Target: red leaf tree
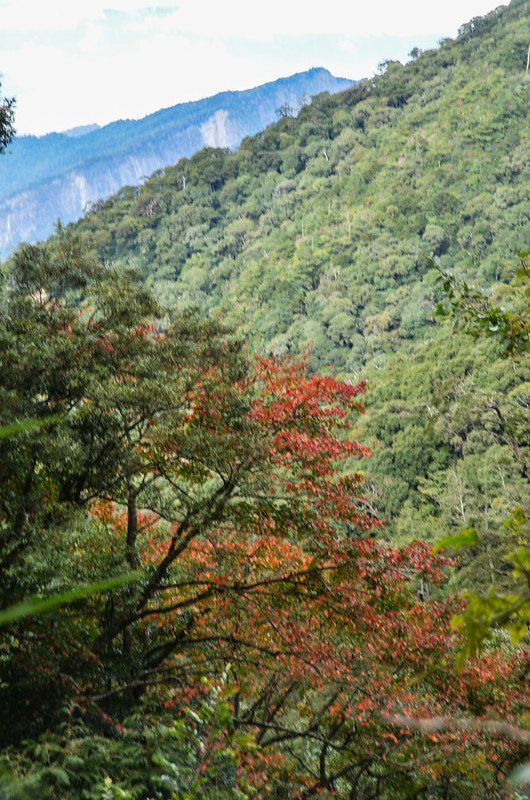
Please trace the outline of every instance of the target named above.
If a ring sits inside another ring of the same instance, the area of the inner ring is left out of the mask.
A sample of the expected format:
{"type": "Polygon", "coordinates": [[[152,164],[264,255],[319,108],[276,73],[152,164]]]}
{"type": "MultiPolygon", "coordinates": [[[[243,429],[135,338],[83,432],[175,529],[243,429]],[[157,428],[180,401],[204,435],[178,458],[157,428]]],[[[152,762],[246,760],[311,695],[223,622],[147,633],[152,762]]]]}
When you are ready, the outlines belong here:
{"type": "MultiPolygon", "coordinates": [[[[178,709],[196,693],[198,675],[218,676],[230,663],[234,685],[232,725],[252,731],[261,749],[248,768],[257,786],[265,768],[270,792],[289,784],[289,797],[311,797],[325,791],[337,797],[388,796],[418,790],[476,797],[476,774],[489,795],[507,797],[502,778],[522,749],[494,736],[477,722],[493,715],[512,720],[523,699],[519,662],[494,653],[472,663],[456,675],[450,621],[458,602],[420,600],[419,585],[441,583],[444,563],[420,542],[399,550],[380,545],[374,536],[380,523],[368,514],[362,499],[362,478],[351,466],[369,451],[350,437],[355,415],[362,411],[363,383],[352,385],[327,376],[309,375],[305,363],[257,358],[240,380],[226,382],[221,363],[204,365],[184,409],[160,416],[141,446],[142,458],[165,505],[163,513],[149,504],[149,515],[134,523],[139,530],[148,521],[149,534],[139,548],[137,558],[149,575],[141,593],[101,638],[109,644],[127,627],[142,646],[140,681],[164,684],[165,703],[178,709]],[[467,729],[424,734],[412,725],[395,721],[435,716],[471,721],[467,729]],[[283,757],[267,767],[267,752],[283,757]]],[[[98,697],[100,703],[126,689],[126,684],[98,697]]]]}

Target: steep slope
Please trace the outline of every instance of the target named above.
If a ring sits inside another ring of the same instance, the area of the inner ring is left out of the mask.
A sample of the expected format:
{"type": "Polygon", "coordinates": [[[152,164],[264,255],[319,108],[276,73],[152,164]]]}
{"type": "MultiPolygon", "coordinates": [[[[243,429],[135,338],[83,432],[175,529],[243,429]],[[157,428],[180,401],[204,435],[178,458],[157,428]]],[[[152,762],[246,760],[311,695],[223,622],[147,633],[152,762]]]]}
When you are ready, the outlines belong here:
{"type": "Polygon", "coordinates": [[[227,92],[196,102],[181,104],[159,111],[140,120],[121,120],[101,128],[91,126],[41,137],[26,136],[15,139],[0,165],[0,255],[5,254],[22,240],[34,240],[49,235],[57,218],[66,223],[80,217],[90,203],[113,194],[126,184],[138,184],[154,171],[193,153],[205,145],[235,148],[245,135],[256,133],[276,118],[276,110],[283,106],[297,108],[312,95],[324,91],[335,92],[351,84],[350,80],[334,78],[327,70],[317,68],[246,91],[227,92]]]}
{"type": "Polygon", "coordinates": [[[432,292],[427,259],[436,254],[446,268],[455,265],[487,285],[505,276],[514,253],[525,248],[529,238],[528,195],[530,76],[525,70],[530,28],[527,0],[522,0],[465,27],[458,38],[404,66],[391,62],[383,75],[332,97],[320,97],[301,110],[297,119],[285,118],[259,135],[244,141],[236,154],[207,150],[148,181],[141,189],[125,190],[80,224],[104,256],[135,262],[169,299],[244,310],[239,320],[247,331],[279,351],[299,351],[312,341],[316,362],[346,371],[391,351],[429,330],[432,292]]]}
{"type": "MultiPolygon", "coordinates": [[[[481,565],[468,580],[490,579],[499,562],[491,555],[506,537],[502,521],[514,506],[524,503],[529,488],[506,435],[491,410],[497,405],[509,420],[530,407],[530,366],[509,360],[494,342],[475,342],[436,321],[439,274],[431,259],[474,282],[506,305],[519,303],[517,252],[530,249],[530,74],[525,70],[530,31],[529,0],[515,1],[463,26],[456,40],[445,40],[437,50],[424,53],[408,64],[388,63],[383,74],[333,97],[318,97],[294,119],[286,117],[257,136],[245,140],[235,154],[209,148],[154,177],[139,189],[127,189],[81,221],[77,229],[101,256],[138,267],[167,303],[195,304],[206,311],[222,308],[256,347],[279,353],[298,353],[310,347],[312,365],[345,375],[368,376],[370,409],[364,424],[377,450],[367,469],[368,502],[385,518],[389,536],[434,538],[468,524],[481,528],[489,545],[480,553],[481,565]]],[[[528,452],[528,435],[518,424],[519,452],[528,452]]]]}

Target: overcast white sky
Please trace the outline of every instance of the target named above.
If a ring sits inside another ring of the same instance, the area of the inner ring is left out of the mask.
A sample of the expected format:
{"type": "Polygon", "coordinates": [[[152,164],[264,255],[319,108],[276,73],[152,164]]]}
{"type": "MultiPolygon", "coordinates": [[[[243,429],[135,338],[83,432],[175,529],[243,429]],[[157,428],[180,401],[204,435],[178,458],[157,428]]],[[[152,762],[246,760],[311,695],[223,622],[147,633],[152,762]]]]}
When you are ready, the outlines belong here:
{"type": "Polygon", "coordinates": [[[16,132],[39,134],[92,122],[105,123],[122,117],[136,118],[181,101],[197,99],[228,89],[244,89],[315,66],[324,66],[338,76],[359,78],[372,74],[384,58],[404,58],[413,47],[432,48],[441,37],[454,36],[461,24],[498,6],[495,0],[325,0],[119,0],[0,0],[0,69],[4,94],[17,96],[16,132]]]}

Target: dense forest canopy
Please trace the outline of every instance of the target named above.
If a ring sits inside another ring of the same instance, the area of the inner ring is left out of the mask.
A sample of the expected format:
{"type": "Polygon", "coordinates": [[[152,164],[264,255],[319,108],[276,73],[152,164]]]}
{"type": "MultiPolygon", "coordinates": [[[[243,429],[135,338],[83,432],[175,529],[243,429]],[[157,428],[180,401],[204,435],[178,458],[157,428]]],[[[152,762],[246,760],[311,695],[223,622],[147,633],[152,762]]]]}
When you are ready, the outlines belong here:
{"type": "Polygon", "coordinates": [[[5,782],[9,798],[37,787],[41,797],[246,797],[306,798],[329,790],[329,796],[406,796],[419,787],[427,797],[449,792],[456,797],[505,796],[501,778],[524,754],[523,746],[493,738],[479,725],[463,734],[449,729],[429,738],[394,719],[436,715],[448,719],[499,714],[504,724],[516,723],[524,707],[521,656],[504,647],[475,658],[456,673],[457,642],[448,625],[461,601],[443,595],[439,588],[447,562],[419,541],[397,550],[377,543],[378,520],[366,507],[355,462],[370,451],[349,436],[354,416],[361,412],[364,385],[308,372],[307,364],[270,357],[252,358],[229,328],[191,313],[163,311],[137,274],[102,265],[84,254],[77,240],[65,233],[49,246],[23,246],[13,259],[4,294],[1,343],[3,419],[43,420],[41,429],[21,430],[0,441],[2,607],[38,592],[60,592],[132,571],[138,579],[120,589],[68,604],[61,614],[28,616],[9,626],[2,647],[0,699],[10,725],[3,729],[4,769],[19,776],[19,783],[5,782]]]}
{"type": "Polygon", "coordinates": [[[529,94],[530,10],[528,0],[517,0],[463,26],[457,37],[402,64],[383,61],[379,75],[333,97],[321,95],[294,117],[285,111],[277,122],[233,152],[209,148],[104,203],[44,244],[21,246],[3,269],[0,302],[0,705],[9,724],[1,729],[0,798],[115,800],[401,800],[520,799],[528,788],[529,471],[529,94]]]}
{"type": "MultiPolygon", "coordinates": [[[[456,40],[444,40],[437,50],[419,53],[408,63],[384,62],[381,74],[338,95],[318,97],[294,118],[286,116],[257,136],[245,140],[236,153],[208,149],[155,176],[140,189],[126,189],[82,220],[77,229],[99,257],[138,268],[164,305],[193,305],[204,310],[221,310],[260,352],[291,355],[309,352],[309,366],[368,383],[368,413],[361,424],[361,436],[374,447],[374,457],[364,466],[371,503],[392,541],[407,541],[416,535],[432,541],[462,525],[481,529],[493,553],[505,542],[504,520],[513,508],[525,504],[527,480],[510,447],[507,433],[493,408],[499,407],[503,418],[518,417],[521,442],[528,444],[527,415],[530,379],[528,360],[507,358],[495,339],[473,341],[443,322],[434,310],[442,298],[440,271],[451,272],[489,294],[494,302],[520,312],[525,304],[518,253],[529,249],[530,233],[530,83],[526,65],[530,32],[528,0],[518,0],[462,27],[456,40]]],[[[472,569],[464,578],[466,588],[501,577],[505,566],[483,550],[472,552],[472,569]]]]}

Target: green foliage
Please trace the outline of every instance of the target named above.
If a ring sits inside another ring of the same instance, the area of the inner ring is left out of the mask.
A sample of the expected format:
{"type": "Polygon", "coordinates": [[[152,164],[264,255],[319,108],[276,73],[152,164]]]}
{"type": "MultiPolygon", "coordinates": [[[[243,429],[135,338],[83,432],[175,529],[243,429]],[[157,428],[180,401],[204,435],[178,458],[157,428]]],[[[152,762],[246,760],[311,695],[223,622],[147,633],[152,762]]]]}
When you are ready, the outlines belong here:
{"type": "Polygon", "coordinates": [[[476,531],[473,527],[459,531],[459,533],[452,536],[446,537],[437,542],[434,548],[433,547],[434,552],[438,552],[442,549],[447,548],[454,550],[458,550],[465,546],[475,545],[479,539],[476,531]]]}
{"type": "MultiPolygon", "coordinates": [[[[6,148],[10,143],[14,135],[14,116],[15,102],[14,98],[6,98],[0,96],[0,154],[3,153],[6,148]]],[[[1,88],[1,81],[0,83],[0,90],[1,88]]]]}
{"type": "Polygon", "coordinates": [[[360,432],[374,446],[374,456],[364,468],[369,504],[385,521],[385,535],[394,542],[421,535],[433,542],[463,527],[476,527],[482,544],[461,558],[460,585],[469,588],[490,582],[492,569],[502,581],[508,574],[502,561],[505,516],[522,501],[527,487],[514,451],[527,449],[528,366],[524,359],[512,365],[495,335],[489,343],[472,341],[434,311],[445,295],[437,266],[503,310],[507,334],[523,313],[516,254],[528,250],[530,86],[525,70],[529,31],[528,0],[517,0],[464,27],[457,38],[416,56],[407,64],[389,63],[382,74],[332,97],[320,96],[302,108],[297,118],[286,117],[257,136],[245,139],[235,153],[207,150],[156,175],[137,191],[124,192],[85,217],[76,228],[90,247],[102,257],[137,267],[165,307],[196,305],[206,312],[222,312],[259,351],[290,355],[308,351],[311,365],[353,379],[365,374],[369,388],[368,410],[360,432]],[[515,432],[506,421],[517,420],[515,432]]]}
{"type": "Polygon", "coordinates": [[[506,357],[496,342],[470,338],[444,324],[435,329],[430,341],[417,346],[409,353],[398,354],[381,367],[368,370],[369,410],[360,427],[360,436],[374,446],[374,456],[364,468],[370,501],[386,521],[386,536],[394,541],[418,535],[435,545],[440,538],[455,535],[459,529],[475,528],[479,536],[477,545],[459,551],[457,584],[466,590],[484,588],[493,581],[504,584],[511,579],[503,558],[512,545],[503,522],[515,507],[525,505],[528,492],[528,480],[525,467],[528,440],[529,365],[526,359],[513,360],[506,357]]]}
{"type": "Polygon", "coordinates": [[[238,773],[238,755],[242,748],[248,748],[250,744],[248,737],[234,730],[231,724],[232,713],[227,701],[229,697],[225,679],[214,685],[206,683],[203,687],[203,698],[193,711],[190,707],[184,717],[174,720],[169,713],[152,712],[147,705],[135,714],[128,717],[116,729],[107,723],[98,734],[84,721],[78,710],[66,713],[54,733],[48,733],[38,741],[26,742],[22,748],[5,750],[0,757],[0,799],[5,800],[91,800],[229,800],[249,800],[257,794],[238,773]]]}
{"type": "Polygon", "coordinates": [[[80,586],[58,595],[47,598],[29,598],[13,607],[0,611],[0,627],[11,624],[18,620],[29,616],[46,613],[64,605],[76,602],[97,593],[111,590],[140,579],[142,573],[131,573],[122,576],[118,576],[84,586],[80,586]]]}
{"type": "MultiPolygon", "coordinates": [[[[454,621],[455,626],[463,626],[465,633],[464,655],[472,655],[480,650],[495,627],[505,628],[510,634],[513,642],[517,643],[526,635],[530,618],[530,552],[525,511],[519,507],[503,522],[517,542],[519,546],[509,551],[504,560],[513,565],[513,578],[516,584],[510,593],[499,592],[493,579],[486,595],[468,594],[468,603],[464,614],[457,616],[454,621]]],[[[474,337],[487,336],[498,341],[513,359],[522,359],[530,354],[530,308],[528,302],[530,291],[529,252],[520,252],[519,257],[522,264],[516,275],[521,310],[514,312],[492,304],[484,295],[469,287],[465,282],[459,285],[452,276],[442,273],[443,287],[453,315],[474,337]]],[[[527,456],[528,440],[528,404],[525,404],[525,418],[522,422],[518,413],[512,411],[507,418],[497,406],[493,407],[505,433],[506,442],[510,444],[514,457],[527,481],[527,489],[530,481],[530,467],[527,456]]],[[[455,538],[458,546],[477,543],[476,531],[462,530],[455,538]]],[[[451,536],[438,543],[437,548],[449,545],[451,536]]],[[[442,305],[441,314],[447,313],[442,305]]]]}
{"type": "MultiPolygon", "coordinates": [[[[518,254],[521,265],[516,274],[516,286],[520,296],[519,304],[520,310],[509,310],[493,304],[484,294],[469,286],[466,282],[458,283],[455,277],[442,271],[441,275],[444,294],[450,305],[451,311],[455,319],[463,323],[465,330],[476,336],[486,335],[499,341],[510,356],[526,355],[530,350],[530,253],[522,252],[518,254]]],[[[442,316],[448,313],[443,304],[438,304],[438,314],[442,316]]]]}
{"type": "Polygon", "coordinates": [[[46,425],[59,424],[61,421],[61,417],[57,415],[47,417],[35,420],[25,420],[7,425],[0,428],[0,439],[11,437],[22,432],[30,432],[41,428],[46,425]]]}
{"type": "MultiPolygon", "coordinates": [[[[518,508],[505,522],[505,526],[509,529],[519,546],[509,551],[504,560],[512,565],[512,584],[510,592],[502,592],[493,582],[485,594],[466,593],[467,604],[463,613],[455,616],[453,620],[454,627],[463,629],[464,635],[464,646],[460,657],[473,656],[483,648],[485,642],[493,636],[496,628],[502,628],[510,634],[512,642],[516,644],[526,636],[530,619],[530,552],[527,519],[522,509],[518,508]]],[[[460,547],[475,543],[475,536],[469,542],[469,532],[463,531],[455,539],[461,540],[460,547]]],[[[442,541],[437,546],[447,546],[442,541]]]]}

